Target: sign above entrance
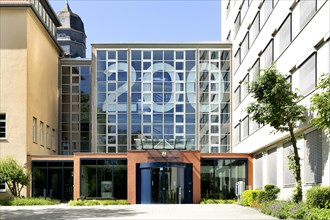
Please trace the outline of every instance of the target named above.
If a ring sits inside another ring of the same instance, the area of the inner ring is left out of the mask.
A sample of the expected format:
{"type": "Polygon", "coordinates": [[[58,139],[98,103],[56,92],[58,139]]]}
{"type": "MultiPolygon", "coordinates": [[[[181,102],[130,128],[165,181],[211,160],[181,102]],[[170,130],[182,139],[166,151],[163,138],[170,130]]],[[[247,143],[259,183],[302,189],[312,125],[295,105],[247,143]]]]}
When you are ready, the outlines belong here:
{"type": "Polygon", "coordinates": [[[174,151],[164,150],[160,151],[154,150],[150,150],[152,151],[148,151],[148,161],[151,162],[177,162],[182,161],[182,156],[180,152],[181,151],[174,151]]]}

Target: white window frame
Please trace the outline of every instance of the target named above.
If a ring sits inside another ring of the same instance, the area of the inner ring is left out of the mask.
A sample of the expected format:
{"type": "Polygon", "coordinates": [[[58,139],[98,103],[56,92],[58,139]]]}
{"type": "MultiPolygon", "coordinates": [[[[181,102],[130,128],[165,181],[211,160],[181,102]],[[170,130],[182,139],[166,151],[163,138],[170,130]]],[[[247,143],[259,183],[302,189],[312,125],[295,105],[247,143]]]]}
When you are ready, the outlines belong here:
{"type": "Polygon", "coordinates": [[[274,60],[274,51],[273,40],[270,40],[269,42],[263,51],[262,55],[261,56],[261,61],[260,65],[262,69],[267,69],[271,67],[272,63],[274,60]],[[269,56],[270,54],[270,58],[269,56]],[[270,63],[269,61],[270,59],[270,63]]]}
{"type": "Polygon", "coordinates": [[[240,123],[238,123],[234,128],[234,145],[238,145],[236,144],[240,143],[241,139],[240,130],[240,123]]]}
{"type": "Polygon", "coordinates": [[[241,138],[242,140],[246,139],[249,135],[249,116],[246,116],[241,122],[241,138]]]}
{"type": "Polygon", "coordinates": [[[55,129],[52,129],[52,138],[51,136],[52,142],[51,140],[52,144],[51,147],[54,152],[56,152],[56,141],[55,136],[56,132],[55,129]]]}
{"type": "Polygon", "coordinates": [[[248,0],[243,0],[242,4],[241,5],[241,21],[243,21],[247,13],[249,6],[248,0]]]}
{"type": "Polygon", "coordinates": [[[241,61],[243,61],[249,50],[249,32],[247,32],[244,37],[242,41],[240,49],[241,49],[241,61]]]}
{"type": "Polygon", "coordinates": [[[4,132],[2,132],[0,133],[4,133],[4,137],[1,137],[0,135],[0,141],[2,139],[6,139],[7,135],[6,129],[7,125],[7,120],[6,113],[0,113],[1,116],[4,116],[4,119],[0,119],[0,122],[4,123],[4,132]]]}
{"type": "Polygon", "coordinates": [[[301,29],[308,23],[315,13],[317,9],[317,4],[316,6],[317,1],[315,0],[300,0],[299,3],[300,17],[299,19],[300,23],[300,29],[301,29]],[[310,5],[305,5],[308,3],[314,3],[314,7],[310,7],[310,5]],[[302,11],[303,8],[305,8],[308,10],[306,11],[302,11]],[[306,13],[307,12],[309,13],[306,13]]]}
{"type": "Polygon", "coordinates": [[[255,81],[256,81],[259,75],[260,71],[260,59],[257,59],[254,63],[252,67],[250,68],[249,75],[249,84],[250,84],[255,81]]]}
{"type": "Polygon", "coordinates": [[[317,59],[316,53],[312,53],[298,68],[298,70],[294,72],[294,73],[292,76],[292,88],[294,91],[297,87],[298,88],[303,96],[306,96],[312,92],[315,88],[317,81],[317,75],[316,71],[317,59]],[[308,71],[310,70],[304,71],[304,66],[305,68],[308,63],[309,62],[310,62],[314,63],[314,67],[313,71],[308,71]],[[301,86],[305,86],[306,84],[306,82],[314,82],[313,86],[310,85],[311,88],[307,89],[306,91],[302,91],[301,86]],[[309,78],[305,76],[308,74],[313,74],[313,78],[309,78]]]}
{"type": "Polygon", "coordinates": [[[238,32],[240,28],[241,22],[241,13],[239,12],[236,17],[234,21],[234,26],[233,28],[234,32],[234,36],[233,34],[234,39],[235,39],[238,32]]]}
{"type": "Polygon", "coordinates": [[[48,148],[52,147],[50,146],[51,142],[50,144],[51,141],[49,135],[50,137],[50,126],[48,125],[46,125],[46,147],[48,148]]]}
{"type": "Polygon", "coordinates": [[[249,93],[248,91],[249,83],[249,74],[246,74],[243,80],[242,79],[240,90],[241,90],[241,94],[240,96],[241,102],[246,98],[249,93]]]}
{"type": "Polygon", "coordinates": [[[260,12],[258,12],[254,18],[254,19],[250,27],[249,32],[249,47],[251,47],[254,42],[259,34],[260,30],[260,12]]]}
{"type": "Polygon", "coordinates": [[[32,139],[33,143],[37,143],[37,118],[33,117],[32,128],[32,139]]]}
{"type": "Polygon", "coordinates": [[[45,142],[44,137],[44,122],[40,121],[40,145],[43,146],[45,145],[44,140],[45,142]]]}
{"type": "Polygon", "coordinates": [[[235,109],[240,105],[241,101],[240,89],[240,85],[239,85],[234,92],[234,109],[235,109]]]}

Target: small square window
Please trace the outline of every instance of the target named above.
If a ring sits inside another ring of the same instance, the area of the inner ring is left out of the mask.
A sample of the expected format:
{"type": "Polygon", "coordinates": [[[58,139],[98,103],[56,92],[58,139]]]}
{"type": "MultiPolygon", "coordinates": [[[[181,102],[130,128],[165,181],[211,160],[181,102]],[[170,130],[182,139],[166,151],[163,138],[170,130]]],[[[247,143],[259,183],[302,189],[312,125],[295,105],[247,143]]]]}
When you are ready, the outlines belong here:
{"type": "Polygon", "coordinates": [[[0,183],[0,192],[6,192],[6,190],[5,183],[0,183]]]}

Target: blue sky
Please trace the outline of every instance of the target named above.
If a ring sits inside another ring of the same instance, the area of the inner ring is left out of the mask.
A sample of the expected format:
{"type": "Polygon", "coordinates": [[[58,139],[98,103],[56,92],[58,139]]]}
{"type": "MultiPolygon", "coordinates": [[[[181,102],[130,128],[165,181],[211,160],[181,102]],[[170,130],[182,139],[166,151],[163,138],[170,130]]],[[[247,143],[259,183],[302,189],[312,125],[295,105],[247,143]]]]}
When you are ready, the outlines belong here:
{"type": "MultiPolygon", "coordinates": [[[[87,38],[87,57],[90,57],[90,43],[135,42],[148,42],[152,43],[159,42],[193,42],[216,41],[220,41],[220,0],[147,0],[143,1],[137,0],[105,0],[101,1],[89,0],[69,0],[69,5],[73,12],[79,14],[84,21],[87,38]]],[[[49,0],[55,12],[61,11],[66,1],[64,0],[49,0]]]]}

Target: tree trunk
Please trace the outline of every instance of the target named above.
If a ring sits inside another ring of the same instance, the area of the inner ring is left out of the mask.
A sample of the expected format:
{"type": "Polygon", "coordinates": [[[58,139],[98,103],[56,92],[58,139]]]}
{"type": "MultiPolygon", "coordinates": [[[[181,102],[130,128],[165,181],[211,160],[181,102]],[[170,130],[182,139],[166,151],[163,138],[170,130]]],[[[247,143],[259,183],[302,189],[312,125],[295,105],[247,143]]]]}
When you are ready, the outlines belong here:
{"type": "Polygon", "coordinates": [[[300,158],[298,152],[297,141],[294,133],[294,129],[292,125],[289,125],[289,132],[290,132],[292,147],[293,145],[294,161],[295,165],[294,166],[294,170],[293,170],[296,183],[296,186],[293,197],[294,202],[298,203],[302,201],[302,190],[301,173],[300,158]]]}

